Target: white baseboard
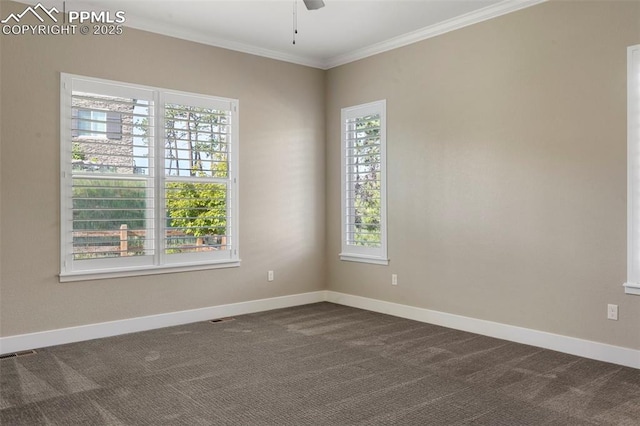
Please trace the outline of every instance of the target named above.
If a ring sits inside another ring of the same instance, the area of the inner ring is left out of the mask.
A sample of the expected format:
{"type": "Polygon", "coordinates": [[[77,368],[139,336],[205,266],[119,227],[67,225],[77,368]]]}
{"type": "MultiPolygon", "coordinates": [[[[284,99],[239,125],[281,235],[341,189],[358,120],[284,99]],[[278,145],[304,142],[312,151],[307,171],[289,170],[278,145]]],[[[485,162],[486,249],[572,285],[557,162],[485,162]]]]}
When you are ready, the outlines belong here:
{"type": "Polygon", "coordinates": [[[130,333],[226,317],[314,303],[325,301],[465,331],[553,350],[583,357],[640,369],[640,351],[632,349],[530,329],[421,308],[331,291],[312,292],[195,309],[107,322],[5,337],[0,338],[0,354],[9,353],[130,333]]]}
{"type": "Polygon", "coordinates": [[[331,291],[327,291],[326,301],[334,303],[381,313],[483,335],[548,349],[592,359],[640,369],[640,350],[636,350],[582,339],[499,323],[431,310],[331,291]]]}
{"type": "Polygon", "coordinates": [[[0,338],[0,354],[4,354],[45,347],[118,335],[220,318],[295,306],[325,301],[326,297],[326,291],[312,292],[209,307],[120,320],[39,332],[5,337],[0,338]]]}

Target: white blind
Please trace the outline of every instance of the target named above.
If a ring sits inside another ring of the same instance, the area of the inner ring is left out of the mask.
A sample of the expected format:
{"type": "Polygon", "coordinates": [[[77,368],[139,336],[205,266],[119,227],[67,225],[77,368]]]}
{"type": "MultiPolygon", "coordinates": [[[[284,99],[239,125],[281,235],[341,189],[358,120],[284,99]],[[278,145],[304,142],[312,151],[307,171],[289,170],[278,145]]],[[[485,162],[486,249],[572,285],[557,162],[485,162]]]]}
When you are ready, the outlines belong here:
{"type": "Polygon", "coordinates": [[[154,226],[153,201],[154,189],[150,171],[149,126],[153,112],[150,101],[120,95],[114,96],[109,94],[109,87],[96,84],[93,91],[73,90],[71,97],[71,118],[69,122],[71,141],[70,159],[72,176],[71,187],[72,201],[70,206],[71,214],[67,216],[70,222],[72,260],[77,261],[106,258],[153,255],[154,226]]]}
{"type": "Polygon", "coordinates": [[[191,99],[183,95],[176,102],[164,103],[164,121],[165,143],[164,155],[165,193],[165,221],[164,248],[166,256],[188,253],[207,253],[217,251],[232,251],[234,241],[229,221],[232,214],[232,192],[230,188],[230,147],[232,127],[232,116],[231,105],[215,103],[208,106],[199,99],[191,99]]]}
{"type": "Polygon", "coordinates": [[[348,245],[371,247],[381,247],[381,175],[380,114],[369,115],[346,119],[346,179],[347,183],[346,194],[347,207],[346,218],[346,241],[348,245]]]}

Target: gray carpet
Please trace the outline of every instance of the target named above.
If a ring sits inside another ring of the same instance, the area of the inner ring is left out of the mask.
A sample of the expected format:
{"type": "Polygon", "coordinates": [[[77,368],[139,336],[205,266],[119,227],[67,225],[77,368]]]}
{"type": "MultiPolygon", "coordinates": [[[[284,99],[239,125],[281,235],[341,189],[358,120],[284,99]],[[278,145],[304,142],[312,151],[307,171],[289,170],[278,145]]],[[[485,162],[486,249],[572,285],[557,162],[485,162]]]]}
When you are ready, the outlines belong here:
{"type": "Polygon", "coordinates": [[[0,424],[5,425],[636,425],[640,424],[640,371],[523,345],[328,303],[322,303],[237,317],[234,321],[199,323],[41,349],[37,354],[0,360],[0,424]]]}

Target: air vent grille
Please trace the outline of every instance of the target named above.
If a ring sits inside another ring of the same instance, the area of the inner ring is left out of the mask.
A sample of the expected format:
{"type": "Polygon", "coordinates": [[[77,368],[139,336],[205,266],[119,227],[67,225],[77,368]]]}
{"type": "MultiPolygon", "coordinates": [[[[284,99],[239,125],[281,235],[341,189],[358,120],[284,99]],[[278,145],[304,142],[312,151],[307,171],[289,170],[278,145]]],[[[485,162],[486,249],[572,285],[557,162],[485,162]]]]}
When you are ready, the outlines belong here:
{"type": "Polygon", "coordinates": [[[38,353],[34,350],[25,350],[27,351],[22,351],[0,355],[0,359],[4,359],[32,355],[34,355],[38,353]]]}
{"type": "Polygon", "coordinates": [[[209,320],[210,323],[219,323],[233,321],[236,319],[232,317],[227,317],[225,318],[221,318],[209,320]]]}

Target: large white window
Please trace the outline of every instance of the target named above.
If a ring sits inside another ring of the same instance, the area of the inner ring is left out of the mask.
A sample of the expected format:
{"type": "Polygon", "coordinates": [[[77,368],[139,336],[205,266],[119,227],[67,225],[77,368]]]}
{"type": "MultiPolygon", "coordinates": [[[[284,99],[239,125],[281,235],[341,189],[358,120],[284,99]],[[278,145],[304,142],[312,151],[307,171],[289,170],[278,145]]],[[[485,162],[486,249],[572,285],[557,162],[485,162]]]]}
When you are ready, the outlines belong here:
{"type": "Polygon", "coordinates": [[[627,122],[628,128],[628,195],[627,199],[628,207],[628,266],[627,281],[624,285],[626,293],[640,295],[640,45],[628,47],[628,118],[627,122]]]}
{"type": "Polygon", "coordinates": [[[64,281],[234,266],[239,265],[238,248],[238,193],[237,170],[238,136],[238,101],[78,76],[61,74],[61,268],[60,279],[64,281]]]}
{"type": "Polygon", "coordinates": [[[370,103],[342,109],[341,115],[342,129],[342,250],[339,257],[343,260],[381,264],[388,265],[387,248],[386,199],[386,101],[382,100],[370,103]]]}

